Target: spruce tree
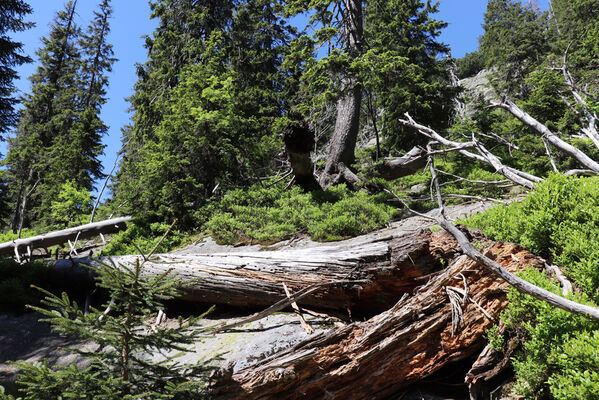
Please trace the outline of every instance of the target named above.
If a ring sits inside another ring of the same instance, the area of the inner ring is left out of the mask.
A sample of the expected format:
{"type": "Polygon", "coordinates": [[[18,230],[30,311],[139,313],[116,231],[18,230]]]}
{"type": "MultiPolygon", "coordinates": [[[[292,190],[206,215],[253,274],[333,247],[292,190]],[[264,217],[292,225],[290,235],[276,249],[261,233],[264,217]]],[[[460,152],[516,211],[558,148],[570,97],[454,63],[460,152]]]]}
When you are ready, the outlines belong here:
{"type": "Polygon", "coordinates": [[[364,124],[362,98],[368,99],[365,105],[372,120],[382,128],[384,134],[400,148],[407,148],[414,142],[400,131],[395,121],[397,116],[407,111],[427,121],[440,121],[441,125],[448,120],[451,93],[448,89],[448,76],[438,56],[448,49],[436,39],[445,24],[432,18],[431,14],[436,11],[436,6],[416,0],[362,2],[355,0],[336,1],[326,0],[315,1],[295,0],[287,3],[287,14],[292,15],[308,12],[312,15],[310,23],[319,28],[313,36],[304,36],[295,43],[295,60],[305,64],[301,92],[303,97],[298,103],[296,109],[314,125],[318,125],[317,109],[330,108],[335,101],[336,114],[334,130],[327,132],[332,135],[324,175],[326,184],[339,169],[340,162],[347,167],[353,162],[355,147],[360,128],[364,124]],[[297,54],[325,46],[329,49],[326,56],[318,60],[313,56],[307,59],[297,54]]]}
{"type": "Polygon", "coordinates": [[[291,30],[277,14],[281,6],[276,2],[258,0],[239,3],[224,10],[225,3],[220,3],[220,7],[208,7],[210,2],[183,9],[181,2],[164,2],[161,15],[170,16],[174,13],[166,7],[175,7],[186,15],[186,24],[161,24],[153,41],[160,46],[151,46],[150,59],[144,69],[132,100],[136,113],[133,126],[127,131],[123,148],[125,155],[114,192],[119,203],[125,201],[132,211],[158,214],[161,221],[176,217],[187,228],[197,225],[198,220],[194,214],[217,190],[223,191],[234,186],[250,183],[253,176],[263,173],[281,147],[275,133],[285,109],[286,78],[280,67],[291,30]],[[159,51],[169,41],[181,40],[175,32],[187,32],[193,27],[188,34],[192,49],[184,52],[178,74],[175,67],[166,69],[168,55],[172,50],[171,46],[159,51]],[[159,106],[148,106],[147,99],[154,99],[159,106]],[[166,86],[156,85],[161,80],[166,86]],[[181,25],[189,27],[181,31],[181,25]]]}
{"type": "Polygon", "coordinates": [[[543,62],[548,52],[547,32],[549,27],[547,15],[530,6],[526,6],[516,0],[489,0],[485,14],[483,27],[484,33],[480,39],[479,49],[486,62],[487,68],[492,68],[499,72],[497,83],[497,87],[500,91],[520,96],[526,95],[526,89],[523,83],[529,73],[543,62]]]}
{"type": "MultiPolygon", "coordinates": [[[[67,337],[95,343],[90,347],[70,350],[90,361],[90,366],[80,369],[75,365],[53,368],[45,361],[33,364],[19,363],[20,373],[18,381],[24,400],[86,399],[105,400],[126,399],[168,399],[193,400],[205,398],[205,379],[209,368],[202,362],[183,364],[178,362],[177,355],[189,350],[185,347],[195,343],[201,338],[202,331],[195,326],[202,316],[178,320],[173,326],[153,326],[152,321],[165,309],[164,302],[177,296],[181,282],[171,277],[168,272],[157,277],[143,274],[143,261],[150,257],[152,253],[140,257],[134,265],[101,264],[97,269],[97,286],[107,291],[111,300],[98,309],[91,307],[87,314],[64,293],[60,296],[41,289],[47,296],[42,307],[29,307],[44,315],[46,321],[51,323],[53,331],[67,337]]],[[[0,400],[6,398],[0,391],[0,400]]]]}
{"type": "Polygon", "coordinates": [[[14,232],[19,231],[25,224],[39,216],[39,212],[31,211],[41,203],[43,193],[39,190],[50,164],[52,154],[51,150],[58,136],[72,127],[76,112],[77,80],[79,53],[75,45],[79,30],[74,21],[76,2],[68,2],[63,10],[58,12],[48,37],[42,38],[43,47],[37,52],[41,64],[34,75],[29,78],[32,84],[32,93],[25,96],[24,105],[14,137],[9,138],[9,149],[5,163],[8,167],[11,192],[14,203],[14,208],[11,225],[14,232]]]}
{"type": "Polygon", "coordinates": [[[552,43],[552,49],[556,57],[561,58],[568,49],[568,64],[570,71],[582,86],[589,84],[595,91],[599,86],[599,63],[597,56],[599,49],[599,2],[595,0],[552,0],[550,4],[551,26],[554,36],[552,43]]]}
{"type": "Polygon", "coordinates": [[[111,45],[107,41],[111,11],[109,0],[103,0],[86,34],[82,35],[74,20],[76,9],[76,1],[67,3],[64,10],[58,12],[49,36],[42,39],[43,47],[37,52],[41,64],[35,74],[30,77],[32,84],[32,93],[26,97],[22,114],[14,137],[9,140],[9,151],[6,161],[14,207],[11,225],[14,232],[35,221],[36,224],[51,225],[55,223],[50,210],[64,183],[71,180],[78,190],[92,191],[94,179],[102,177],[99,157],[104,149],[101,140],[107,129],[99,116],[106,95],[107,75],[113,62],[111,45]]]}
{"type": "Polygon", "coordinates": [[[14,68],[25,63],[31,62],[30,58],[22,54],[23,43],[12,41],[8,35],[9,32],[19,32],[30,28],[33,24],[24,21],[25,17],[31,13],[32,9],[25,1],[19,0],[3,0],[0,4],[0,136],[8,131],[11,127],[15,125],[17,118],[17,113],[14,107],[18,100],[15,96],[16,89],[12,81],[18,78],[18,74],[14,68]]]}

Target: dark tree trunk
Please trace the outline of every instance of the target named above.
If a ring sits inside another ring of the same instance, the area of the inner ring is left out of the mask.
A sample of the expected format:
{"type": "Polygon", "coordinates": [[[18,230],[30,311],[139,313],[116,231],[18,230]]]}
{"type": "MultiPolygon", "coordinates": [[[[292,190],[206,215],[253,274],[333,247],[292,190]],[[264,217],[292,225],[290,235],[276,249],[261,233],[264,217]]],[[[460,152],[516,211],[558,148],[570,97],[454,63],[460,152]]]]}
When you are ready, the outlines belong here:
{"type": "MultiPolygon", "coordinates": [[[[354,161],[354,153],[359,129],[362,88],[356,78],[349,73],[342,81],[341,88],[342,94],[337,103],[337,112],[335,129],[329,147],[325,170],[321,178],[321,186],[325,187],[337,181],[342,177],[346,180],[352,180],[345,171],[354,161]]],[[[346,50],[351,60],[356,58],[362,53],[363,26],[361,0],[343,0],[344,5],[343,26],[343,32],[346,50]]]]}
{"type": "Polygon", "coordinates": [[[315,142],[314,133],[310,130],[305,122],[294,122],[289,124],[283,131],[283,139],[288,157],[293,171],[295,183],[307,191],[317,190],[321,188],[313,173],[313,165],[311,159],[311,152],[313,151],[315,142]]]}

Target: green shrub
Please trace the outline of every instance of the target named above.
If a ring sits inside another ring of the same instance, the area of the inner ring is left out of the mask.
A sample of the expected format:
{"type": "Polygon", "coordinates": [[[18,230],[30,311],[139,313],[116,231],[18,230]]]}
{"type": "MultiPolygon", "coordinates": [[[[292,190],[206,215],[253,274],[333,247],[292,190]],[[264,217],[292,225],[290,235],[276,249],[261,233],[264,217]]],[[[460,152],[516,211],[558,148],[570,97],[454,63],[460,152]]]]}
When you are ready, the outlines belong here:
{"type": "Polygon", "coordinates": [[[253,187],[246,191],[236,190],[228,193],[221,201],[217,209],[209,218],[204,227],[215,239],[222,243],[251,242],[270,243],[284,239],[299,233],[308,233],[316,240],[324,241],[340,239],[366,233],[384,226],[395,212],[393,208],[386,204],[387,196],[371,196],[363,192],[350,192],[345,185],[340,185],[323,192],[304,193],[300,188],[295,187],[285,191],[281,186],[269,189],[253,187]]]}
{"type": "Polygon", "coordinates": [[[128,223],[127,229],[114,235],[110,241],[102,251],[101,255],[122,255],[144,253],[149,253],[159,242],[160,244],[155,252],[166,252],[171,250],[180,245],[183,239],[183,233],[171,230],[168,236],[161,242],[162,237],[168,230],[170,225],[159,222],[153,222],[150,216],[145,217],[135,219],[132,223],[128,223]]]}
{"type": "MultiPolygon", "coordinates": [[[[556,175],[550,177],[521,202],[495,208],[465,221],[467,225],[480,228],[493,239],[520,243],[538,254],[551,258],[552,262],[564,267],[566,275],[581,289],[568,297],[575,301],[595,306],[599,303],[599,178],[569,178],[556,175]]],[[[514,367],[517,380],[514,391],[528,399],[551,398],[566,400],[599,398],[599,324],[595,321],[562,310],[523,294],[514,291],[509,295],[510,303],[502,317],[507,328],[525,339],[522,352],[514,359],[514,367]]],[[[544,273],[534,270],[527,270],[522,277],[539,286],[560,294],[562,290],[549,280],[544,273]]]]}

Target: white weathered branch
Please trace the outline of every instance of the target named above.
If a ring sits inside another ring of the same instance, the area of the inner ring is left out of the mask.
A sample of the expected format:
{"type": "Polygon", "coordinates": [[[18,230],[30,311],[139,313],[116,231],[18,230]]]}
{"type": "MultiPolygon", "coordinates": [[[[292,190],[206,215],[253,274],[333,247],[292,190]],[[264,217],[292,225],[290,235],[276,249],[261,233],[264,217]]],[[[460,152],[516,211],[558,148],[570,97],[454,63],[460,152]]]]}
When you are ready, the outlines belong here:
{"type": "Polygon", "coordinates": [[[501,174],[516,184],[532,189],[537,182],[543,181],[543,179],[508,166],[501,163],[500,160],[489,151],[484,148],[481,143],[475,140],[468,142],[458,142],[447,139],[429,127],[422,125],[414,121],[410,115],[406,113],[406,119],[401,119],[398,121],[404,125],[417,129],[422,134],[430,139],[450,148],[456,149],[460,154],[477,161],[491,165],[501,174]],[[477,154],[465,148],[475,148],[482,154],[477,154]]]}
{"type": "Polygon", "coordinates": [[[543,124],[538,121],[521,109],[514,103],[510,101],[506,101],[501,103],[493,103],[491,107],[501,108],[509,112],[515,117],[538,133],[555,147],[564,153],[569,155],[577,160],[581,164],[599,174],[599,164],[579,149],[566,142],[553,133],[543,124]]]}
{"type": "Polygon", "coordinates": [[[117,232],[125,228],[127,222],[131,221],[132,217],[126,216],[88,224],[62,230],[52,232],[45,234],[22,239],[18,239],[0,244],[0,255],[18,254],[19,249],[25,249],[46,248],[56,245],[61,245],[77,238],[84,239],[90,238],[98,235],[117,232]]]}

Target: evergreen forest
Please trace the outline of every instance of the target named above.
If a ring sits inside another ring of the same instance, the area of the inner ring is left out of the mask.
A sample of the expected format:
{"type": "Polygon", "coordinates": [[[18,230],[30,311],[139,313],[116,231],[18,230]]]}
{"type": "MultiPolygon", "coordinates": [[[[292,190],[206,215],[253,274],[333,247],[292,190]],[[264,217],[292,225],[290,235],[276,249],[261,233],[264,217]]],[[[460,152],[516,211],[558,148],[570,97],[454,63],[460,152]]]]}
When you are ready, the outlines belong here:
{"type": "MultiPolygon", "coordinates": [[[[599,400],[599,320],[599,271],[599,0],[550,0],[545,11],[535,1],[488,0],[477,50],[453,59],[450,47],[439,39],[448,24],[438,17],[439,3],[426,0],[149,0],[151,15],[157,27],[145,37],[146,62],[136,65],[137,81],[129,101],[131,121],[121,128],[121,147],[114,167],[101,164],[108,127],[101,112],[110,96],[110,74],[116,61],[111,38],[112,0],[97,0],[94,14],[81,26],[77,0],[61,3],[35,54],[26,54],[13,35],[33,27],[28,0],[0,0],[0,137],[7,144],[0,171],[0,242],[11,242],[121,216],[131,216],[125,229],[105,236],[93,257],[144,255],[128,266],[104,260],[93,268],[99,290],[107,292],[107,303],[89,308],[47,282],[47,257],[73,259],[76,242],[20,253],[18,248],[0,258],[0,312],[7,313],[39,312],[60,334],[98,342],[102,351],[76,350],[93,361],[86,367],[17,363],[22,372],[14,389],[0,387],[0,399],[169,399],[230,398],[211,394],[209,361],[185,366],[166,356],[166,362],[152,363],[141,356],[144,352],[179,351],[208,333],[192,329],[206,310],[179,319],[175,329],[140,331],[148,316],[163,312],[164,302],[180,296],[181,280],[169,270],[152,278],[141,273],[153,254],[172,252],[207,239],[231,249],[308,240],[316,246],[336,243],[387,228],[411,215],[436,211],[446,223],[444,209],[482,202],[487,210],[453,222],[462,230],[480,230],[489,240],[516,243],[544,260],[552,273],[530,267],[516,274],[534,285],[593,311],[583,316],[511,288],[508,305],[485,333],[484,342],[504,365],[501,385],[505,399],[599,400]],[[14,83],[21,65],[35,64],[29,93],[19,94],[14,83]]],[[[438,218],[429,230],[433,234],[445,226],[438,218]]],[[[483,253],[483,241],[469,240],[483,253]]]]}

